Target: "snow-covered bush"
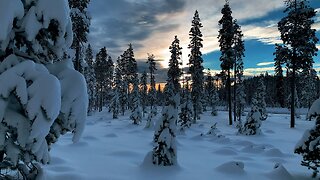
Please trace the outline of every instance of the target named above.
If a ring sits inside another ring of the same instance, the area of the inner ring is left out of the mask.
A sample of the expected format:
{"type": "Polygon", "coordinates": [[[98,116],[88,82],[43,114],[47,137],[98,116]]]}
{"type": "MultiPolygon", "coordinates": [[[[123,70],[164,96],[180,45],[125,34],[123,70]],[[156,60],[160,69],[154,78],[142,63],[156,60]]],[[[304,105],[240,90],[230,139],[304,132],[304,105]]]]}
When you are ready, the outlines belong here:
{"type": "Polygon", "coordinates": [[[142,111],[140,103],[140,96],[138,82],[139,81],[136,74],[134,81],[133,87],[132,100],[132,112],[130,116],[130,118],[133,122],[133,124],[140,124],[142,117],[142,111]]]}
{"type": "Polygon", "coordinates": [[[308,117],[316,117],[316,119],[315,126],[311,129],[306,131],[300,140],[297,144],[295,148],[295,153],[300,154],[303,156],[303,161],[302,159],[301,165],[313,170],[313,177],[315,178],[319,172],[318,168],[320,165],[320,99],[317,99],[312,105],[308,113],[308,117]]]}
{"type": "MultiPolygon", "coordinates": [[[[55,142],[58,136],[69,131],[74,133],[73,141],[77,141],[82,133],[87,110],[87,96],[85,80],[81,74],[75,71],[71,63],[68,59],[67,53],[72,41],[72,34],[71,23],[69,15],[69,7],[66,0],[30,0],[26,1],[22,0],[1,0],[0,5],[0,99],[0,163],[2,169],[6,169],[17,170],[22,175],[24,179],[35,179],[38,173],[39,166],[37,162],[45,163],[49,163],[49,147],[51,143],[55,142]]],[[[0,179],[14,178],[15,179],[19,177],[8,177],[11,171],[1,171],[0,175],[0,179]]]]}
{"type": "Polygon", "coordinates": [[[252,101],[252,106],[250,111],[247,116],[246,121],[238,130],[240,134],[249,135],[253,135],[258,134],[262,131],[260,129],[262,117],[261,114],[260,110],[259,112],[258,102],[254,97],[252,101]]]}
{"type": "Polygon", "coordinates": [[[155,128],[154,141],[154,146],[152,154],[152,158],[153,164],[157,165],[166,166],[177,165],[176,144],[175,136],[176,132],[176,123],[178,116],[178,103],[177,99],[179,99],[179,93],[175,94],[173,84],[172,82],[169,82],[168,87],[166,92],[168,97],[166,103],[162,111],[162,116],[157,123],[155,128]]]}

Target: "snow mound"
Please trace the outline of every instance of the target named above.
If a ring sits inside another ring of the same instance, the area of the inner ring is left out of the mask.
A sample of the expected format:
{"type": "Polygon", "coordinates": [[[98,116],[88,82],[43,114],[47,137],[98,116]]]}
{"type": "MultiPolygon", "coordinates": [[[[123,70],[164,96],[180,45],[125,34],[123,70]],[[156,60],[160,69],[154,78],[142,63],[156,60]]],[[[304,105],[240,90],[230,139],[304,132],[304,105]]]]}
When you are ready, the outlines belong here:
{"type": "Polygon", "coordinates": [[[272,171],[268,173],[267,172],[267,177],[268,177],[273,180],[293,180],[293,177],[292,176],[286,169],[282,164],[278,163],[276,163],[272,171]]]}
{"type": "Polygon", "coordinates": [[[318,100],[314,101],[309,111],[307,116],[309,117],[307,118],[311,117],[315,117],[315,116],[320,114],[320,99],[316,99],[318,100]]]}
{"type": "Polygon", "coordinates": [[[284,155],[279,149],[275,148],[272,148],[264,152],[264,155],[272,157],[283,157],[284,155]]]}
{"type": "Polygon", "coordinates": [[[241,174],[245,174],[244,167],[244,163],[242,162],[235,161],[232,161],[225,163],[215,168],[218,171],[222,173],[229,174],[237,174],[237,175],[241,174]]]}
{"type": "Polygon", "coordinates": [[[214,154],[225,155],[235,155],[239,154],[235,151],[234,150],[233,148],[224,148],[214,151],[214,154]]]}
{"type": "Polygon", "coordinates": [[[242,151],[248,153],[252,153],[254,154],[261,153],[265,151],[266,147],[262,145],[249,145],[245,147],[240,151],[242,151]]]}

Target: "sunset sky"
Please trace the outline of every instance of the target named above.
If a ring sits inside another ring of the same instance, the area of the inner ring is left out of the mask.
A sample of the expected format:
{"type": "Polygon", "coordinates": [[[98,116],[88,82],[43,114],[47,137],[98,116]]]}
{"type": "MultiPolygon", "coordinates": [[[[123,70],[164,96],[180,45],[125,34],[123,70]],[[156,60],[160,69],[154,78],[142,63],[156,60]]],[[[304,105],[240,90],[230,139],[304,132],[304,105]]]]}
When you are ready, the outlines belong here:
{"type": "MultiPolygon", "coordinates": [[[[96,51],[105,45],[114,60],[127,48],[127,43],[132,43],[140,71],[143,71],[146,66],[145,62],[148,54],[154,54],[159,62],[159,80],[164,78],[167,65],[170,56],[169,49],[168,49],[176,34],[180,40],[182,48],[184,65],[188,60],[189,49],[186,46],[190,43],[188,34],[191,27],[191,21],[195,11],[198,10],[203,26],[202,30],[204,47],[202,50],[205,68],[210,68],[216,72],[220,72],[219,49],[217,36],[219,28],[218,23],[222,16],[220,11],[226,0],[120,0],[92,0],[89,9],[92,18],[89,41],[92,44],[96,51]]],[[[277,29],[277,22],[285,15],[283,12],[285,6],[283,0],[230,0],[230,5],[233,12],[233,17],[237,19],[243,30],[246,50],[244,59],[245,69],[245,74],[250,75],[259,74],[266,71],[273,72],[273,60],[274,44],[279,41],[279,33],[277,29]]],[[[318,11],[313,28],[317,29],[317,35],[320,39],[320,0],[310,0],[310,5],[318,11]]],[[[315,57],[315,68],[320,69],[320,57],[315,57]]],[[[320,50],[320,43],[318,47],[320,50]]]]}

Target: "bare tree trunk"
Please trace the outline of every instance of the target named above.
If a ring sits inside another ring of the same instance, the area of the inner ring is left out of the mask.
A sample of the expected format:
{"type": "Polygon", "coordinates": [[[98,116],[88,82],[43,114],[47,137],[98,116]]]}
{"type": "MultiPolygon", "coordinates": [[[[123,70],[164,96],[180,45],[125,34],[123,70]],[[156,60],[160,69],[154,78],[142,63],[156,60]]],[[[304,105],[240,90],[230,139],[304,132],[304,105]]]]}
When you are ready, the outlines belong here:
{"type": "Polygon", "coordinates": [[[228,99],[228,101],[229,109],[228,107],[229,115],[229,125],[232,125],[232,104],[231,97],[232,99],[231,94],[231,86],[230,73],[230,69],[228,69],[227,82],[228,99]]]}

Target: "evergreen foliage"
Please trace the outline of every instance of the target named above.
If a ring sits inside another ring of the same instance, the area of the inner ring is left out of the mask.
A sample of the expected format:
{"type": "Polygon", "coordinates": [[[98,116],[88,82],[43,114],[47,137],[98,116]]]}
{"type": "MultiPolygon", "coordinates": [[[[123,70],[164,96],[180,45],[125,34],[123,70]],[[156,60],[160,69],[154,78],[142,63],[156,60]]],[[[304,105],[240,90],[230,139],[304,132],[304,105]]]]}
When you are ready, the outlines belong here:
{"type": "Polygon", "coordinates": [[[311,129],[306,131],[300,140],[297,144],[295,148],[295,153],[300,154],[302,155],[303,159],[301,162],[301,165],[313,170],[313,175],[311,177],[316,178],[318,173],[319,173],[318,167],[320,167],[320,115],[320,111],[319,106],[320,101],[318,98],[312,105],[310,109],[308,114],[308,118],[315,117],[316,117],[316,119],[315,126],[311,129]]]}
{"type": "Polygon", "coordinates": [[[88,108],[88,112],[90,113],[94,111],[95,109],[96,91],[95,92],[96,80],[94,68],[93,56],[93,52],[90,44],[88,44],[88,46],[85,52],[85,61],[87,65],[85,69],[84,74],[87,84],[87,89],[89,101],[88,108]]]}
{"type": "Polygon", "coordinates": [[[229,121],[229,125],[232,125],[232,113],[231,88],[230,69],[232,69],[234,65],[234,51],[233,47],[234,35],[234,23],[232,15],[232,11],[227,0],[224,6],[221,11],[222,15],[222,17],[219,21],[220,30],[219,31],[219,37],[218,35],[220,46],[221,56],[220,58],[222,71],[227,75],[226,83],[228,99],[229,121]]]}
{"type": "Polygon", "coordinates": [[[278,22],[278,29],[281,34],[281,39],[283,43],[282,47],[288,52],[286,54],[289,56],[286,61],[287,68],[290,72],[291,76],[291,85],[290,89],[291,93],[291,117],[290,126],[292,129],[295,125],[295,98],[294,93],[296,85],[296,74],[299,70],[304,69],[311,69],[313,61],[313,56],[315,56],[317,51],[316,45],[319,39],[315,35],[315,29],[312,29],[312,25],[314,22],[313,18],[316,16],[316,12],[313,8],[309,6],[309,2],[306,0],[285,0],[286,8],[284,11],[287,15],[278,22]]]}
{"type": "Polygon", "coordinates": [[[203,93],[203,85],[204,85],[203,81],[204,77],[203,72],[204,69],[202,65],[203,61],[202,56],[200,49],[203,48],[202,41],[203,41],[202,36],[201,30],[199,30],[203,27],[200,19],[198,11],[195,11],[195,13],[192,22],[191,28],[189,32],[189,36],[190,42],[188,48],[191,49],[191,53],[189,55],[189,74],[190,72],[192,82],[191,87],[192,87],[191,94],[191,98],[193,105],[194,110],[193,111],[193,121],[196,122],[196,120],[200,118],[200,113],[202,113],[202,106],[201,99],[203,99],[202,95],[203,93]]]}
{"type": "Polygon", "coordinates": [[[82,50],[83,44],[87,42],[87,36],[89,32],[90,22],[91,18],[88,13],[87,9],[90,2],[90,0],[68,0],[70,8],[70,15],[72,23],[73,38],[73,42],[71,48],[75,49],[75,53],[74,66],[76,70],[82,73],[83,73],[84,69],[84,63],[81,57],[82,50]]]}

